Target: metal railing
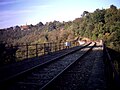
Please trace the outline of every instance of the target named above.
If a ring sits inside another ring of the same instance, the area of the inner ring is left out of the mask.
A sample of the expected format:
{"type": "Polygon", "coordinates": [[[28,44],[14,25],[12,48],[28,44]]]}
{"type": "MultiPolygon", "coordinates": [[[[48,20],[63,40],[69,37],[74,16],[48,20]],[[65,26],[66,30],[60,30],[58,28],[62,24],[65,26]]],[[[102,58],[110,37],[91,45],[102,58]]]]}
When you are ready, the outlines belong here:
{"type": "Polygon", "coordinates": [[[47,54],[52,54],[50,53],[54,52],[68,48],[75,47],[73,46],[78,46],[79,44],[80,43],[73,41],[68,42],[70,43],[70,46],[66,47],[65,42],[59,43],[54,42],[50,43],[36,44],[31,44],[17,45],[15,46],[7,44],[0,44],[0,66],[2,66],[2,65],[11,63],[21,61],[21,60],[31,58],[36,57],[47,54]]]}
{"type": "Polygon", "coordinates": [[[114,65],[113,62],[112,58],[111,58],[109,53],[108,52],[107,48],[105,44],[103,44],[103,55],[105,66],[105,71],[107,82],[107,83],[109,90],[120,90],[120,78],[118,73],[117,70],[116,70],[114,65]]]}
{"type": "MultiPolygon", "coordinates": [[[[64,42],[60,43],[53,42],[51,43],[36,44],[32,44],[20,45],[16,47],[18,47],[18,51],[17,49],[15,56],[16,54],[16,58],[18,61],[21,60],[26,59],[34,57],[37,57],[42,55],[49,54],[53,52],[55,52],[61,50],[66,49],[65,43],[64,42]]],[[[75,47],[73,46],[77,46],[80,45],[76,42],[72,41],[71,40],[70,45],[68,48],[75,47]]]]}

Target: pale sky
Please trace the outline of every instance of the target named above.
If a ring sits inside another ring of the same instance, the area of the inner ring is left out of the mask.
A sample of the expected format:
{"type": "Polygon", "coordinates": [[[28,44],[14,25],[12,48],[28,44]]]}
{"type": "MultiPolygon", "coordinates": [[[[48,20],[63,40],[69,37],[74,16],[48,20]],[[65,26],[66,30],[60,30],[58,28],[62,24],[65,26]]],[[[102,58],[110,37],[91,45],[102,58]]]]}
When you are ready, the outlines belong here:
{"type": "Polygon", "coordinates": [[[116,6],[118,8],[120,8],[120,0],[0,0],[0,28],[5,28],[18,25],[25,25],[27,23],[28,25],[31,24],[35,25],[36,24],[40,22],[40,21],[44,23],[56,20],[59,21],[70,21],[75,19],[76,18],[81,17],[81,13],[82,15],[83,11],[87,11],[92,12],[99,8],[100,9],[104,9],[109,8],[112,4],[116,6]]]}

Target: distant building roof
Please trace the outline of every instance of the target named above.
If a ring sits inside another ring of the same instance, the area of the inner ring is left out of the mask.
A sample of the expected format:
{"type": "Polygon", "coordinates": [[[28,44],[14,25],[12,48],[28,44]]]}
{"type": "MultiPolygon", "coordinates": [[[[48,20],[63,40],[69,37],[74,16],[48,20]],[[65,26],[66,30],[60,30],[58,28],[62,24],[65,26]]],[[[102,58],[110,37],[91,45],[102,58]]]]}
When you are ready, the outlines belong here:
{"type": "Polygon", "coordinates": [[[22,31],[23,30],[29,30],[30,29],[28,25],[24,25],[20,27],[22,31]]]}

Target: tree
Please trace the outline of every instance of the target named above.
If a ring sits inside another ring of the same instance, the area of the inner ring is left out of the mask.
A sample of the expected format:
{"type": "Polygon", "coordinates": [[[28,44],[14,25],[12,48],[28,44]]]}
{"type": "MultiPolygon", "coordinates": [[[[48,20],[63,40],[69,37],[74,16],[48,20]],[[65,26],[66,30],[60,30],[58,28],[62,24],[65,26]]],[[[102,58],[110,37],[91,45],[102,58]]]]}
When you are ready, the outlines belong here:
{"type": "Polygon", "coordinates": [[[84,11],[82,15],[83,17],[87,15],[89,12],[88,11],[84,11]]]}
{"type": "Polygon", "coordinates": [[[116,11],[117,7],[113,5],[112,5],[110,5],[110,9],[115,9],[116,11]]]}
{"type": "Polygon", "coordinates": [[[105,23],[104,18],[105,10],[104,9],[102,10],[98,9],[97,8],[95,12],[94,10],[93,17],[95,23],[99,23],[100,22],[105,23]]]}

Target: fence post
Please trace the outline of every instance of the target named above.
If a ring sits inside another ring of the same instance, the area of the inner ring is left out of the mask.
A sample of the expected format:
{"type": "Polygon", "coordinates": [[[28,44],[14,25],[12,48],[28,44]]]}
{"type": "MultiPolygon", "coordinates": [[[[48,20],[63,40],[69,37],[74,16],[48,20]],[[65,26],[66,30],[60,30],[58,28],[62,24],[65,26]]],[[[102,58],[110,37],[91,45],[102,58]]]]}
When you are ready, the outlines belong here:
{"type": "Polygon", "coordinates": [[[26,57],[28,60],[28,44],[26,44],[26,57]]]}
{"type": "Polygon", "coordinates": [[[38,57],[38,46],[37,48],[38,44],[36,44],[36,57],[38,57]]]}
{"type": "Polygon", "coordinates": [[[44,54],[45,56],[45,51],[46,45],[44,42],[44,48],[43,52],[44,50],[44,54]]]}
{"type": "Polygon", "coordinates": [[[47,54],[50,54],[50,43],[46,43],[48,44],[47,47],[47,54]]]}
{"type": "Polygon", "coordinates": [[[64,43],[63,41],[63,50],[65,48],[64,43]]]}
{"type": "Polygon", "coordinates": [[[55,53],[56,51],[56,41],[55,43],[55,53]]]}
{"type": "Polygon", "coordinates": [[[52,49],[53,51],[52,47],[52,43],[50,43],[50,50],[51,54],[53,52],[52,49]]]}
{"type": "Polygon", "coordinates": [[[61,50],[61,43],[59,41],[59,50],[61,50]]]}
{"type": "Polygon", "coordinates": [[[75,41],[74,46],[77,46],[77,42],[76,43],[75,41]]]}
{"type": "Polygon", "coordinates": [[[73,47],[72,46],[71,44],[72,42],[71,40],[70,42],[70,47],[69,48],[73,47]]]}
{"type": "Polygon", "coordinates": [[[56,41],[56,51],[58,51],[58,43],[56,41]]]}
{"type": "Polygon", "coordinates": [[[50,53],[52,53],[52,43],[50,41],[49,45],[50,43],[49,49],[50,47],[50,53]]]}

